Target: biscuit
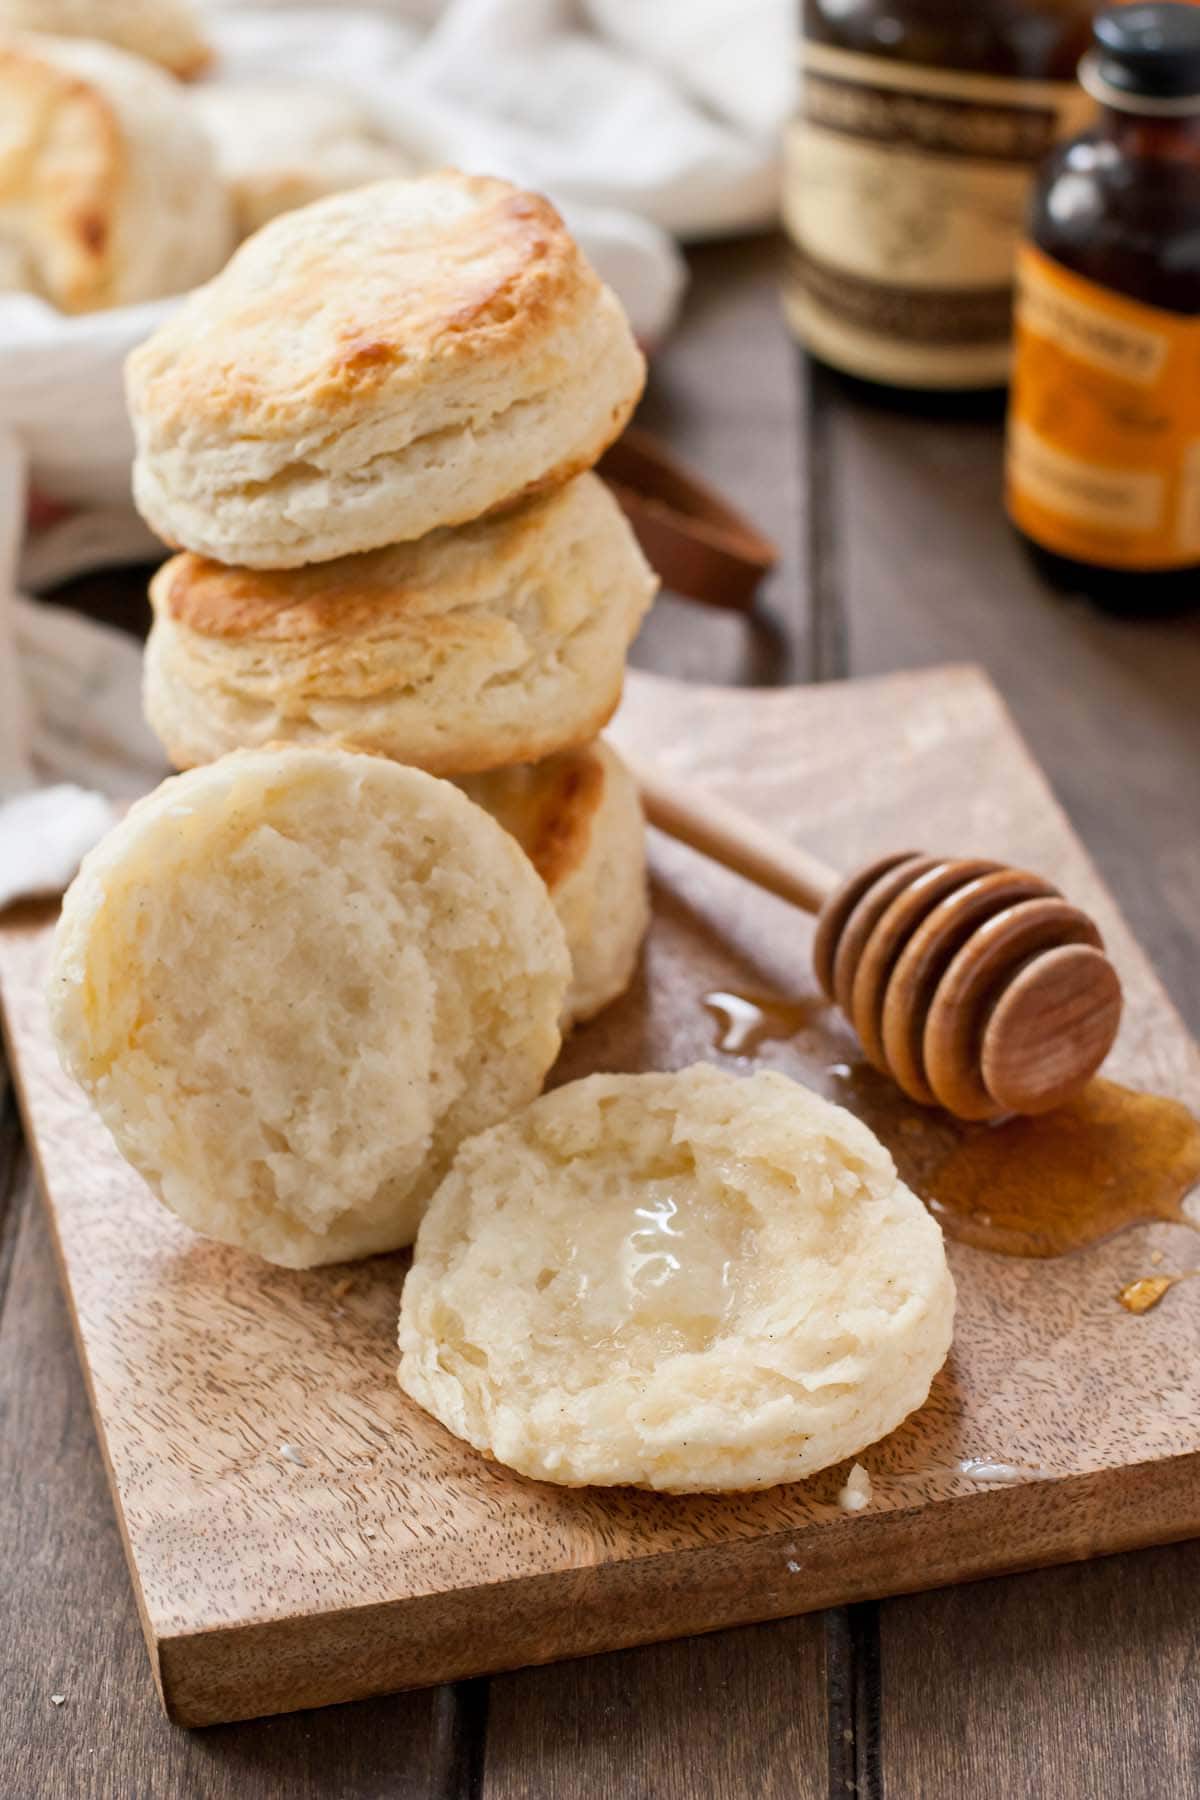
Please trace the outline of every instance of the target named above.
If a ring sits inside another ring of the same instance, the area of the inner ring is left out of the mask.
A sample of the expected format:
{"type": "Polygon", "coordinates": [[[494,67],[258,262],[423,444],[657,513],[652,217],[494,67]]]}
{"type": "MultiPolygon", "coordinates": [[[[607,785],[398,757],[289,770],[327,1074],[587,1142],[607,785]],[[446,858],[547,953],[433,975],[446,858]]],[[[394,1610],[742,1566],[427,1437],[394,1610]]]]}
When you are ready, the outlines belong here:
{"type": "Polygon", "coordinates": [[[109,45],[80,40],[14,36],[0,40],[0,113],[4,122],[0,169],[0,274],[6,286],[34,293],[71,315],[162,297],[208,279],[224,262],[233,242],[231,211],[208,138],[181,103],[177,84],[159,68],[109,45]]]}
{"type": "Polygon", "coordinates": [[[199,74],[212,61],[212,52],[194,7],[186,0],[0,0],[0,31],[40,32],[66,38],[99,40],[157,64],[183,80],[199,74]]]}
{"type": "Polygon", "coordinates": [[[324,748],[239,753],[163,785],[140,802],[87,858],[64,900],[48,989],[52,1025],[63,1066],[88,1093],[121,1152],[167,1206],[198,1231],[289,1267],[305,1267],[395,1248],[411,1242],[424,1206],[460,1141],[534,1097],[556,1053],[570,959],[544,887],[510,836],[450,784],[381,758],[324,748]]]}
{"type": "Polygon", "coordinates": [[[346,92],[312,83],[201,84],[188,95],[192,110],[212,139],[221,173],[231,195],[239,239],[249,235],[274,217],[334,193],[412,172],[411,159],[377,132],[363,108],[346,92]]]}
{"type": "Polygon", "coordinates": [[[596,275],[549,203],[499,180],[444,173],[356,188],[273,220],[239,249],[219,277],[172,315],[127,361],[127,391],[136,440],[135,499],[145,519],[168,542],[233,565],[279,570],[416,539],[438,528],[469,521],[589,467],[620,432],[640,393],[645,369],[620,304],[596,275]]]}
{"type": "Polygon", "coordinates": [[[950,1346],[954,1298],[940,1228],[898,1179],[889,1153],[860,1121],[774,1071],[739,1079],[703,1065],[672,1074],[596,1075],[545,1095],[517,1116],[465,1143],[426,1213],[404,1289],[399,1326],[401,1388],[458,1436],[528,1476],[566,1484],[633,1484],[676,1492],[754,1489],[798,1479],[862,1451],[922,1405],[950,1346]]]}
{"type": "Polygon", "coordinates": [[[189,555],[174,558],[157,573],[151,589],[155,618],[145,661],[145,713],[177,767],[195,765],[235,748],[272,742],[344,739],[438,773],[457,774],[538,758],[594,738],[614,709],[621,693],[625,653],[657,585],[616,502],[598,478],[589,474],[503,515],[418,541],[299,570],[272,573],[233,569],[189,555]]]}
{"type": "Polygon", "coordinates": [[[505,768],[461,780],[462,789],[516,838],[545,882],[564,931],[572,962],[572,977],[564,1005],[563,1029],[591,1018],[629,988],[650,914],[645,858],[645,825],[637,789],[629,770],[610,746],[600,741],[532,764],[505,768]]]}

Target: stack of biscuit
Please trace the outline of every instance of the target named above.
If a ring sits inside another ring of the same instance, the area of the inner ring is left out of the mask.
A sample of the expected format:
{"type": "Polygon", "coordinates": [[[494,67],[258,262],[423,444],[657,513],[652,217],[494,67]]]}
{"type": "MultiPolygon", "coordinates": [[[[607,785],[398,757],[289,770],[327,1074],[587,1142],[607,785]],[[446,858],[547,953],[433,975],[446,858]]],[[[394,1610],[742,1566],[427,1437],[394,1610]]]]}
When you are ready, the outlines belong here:
{"type": "Polygon", "coordinates": [[[647,917],[642,816],[630,775],[598,734],[620,700],[626,653],[657,586],[621,510],[591,467],[622,429],[640,394],[645,368],[620,304],[595,274],[548,202],[496,180],[448,172],[339,194],[268,223],[129,360],[128,393],[137,442],[134,495],[147,522],[180,553],[156,574],[145,686],[146,715],[178,769],[194,768],[237,748],[343,742],[455,780],[518,839],[548,886],[574,958],[564,1022],[590,1017],[629,984],[647,917]]]}
{"type": "Polygon", "coordinates": [[[560,1045],[560,1020],[594,1011],[628,982],[646,914],[641,813],[627,772],[596,736],[619,698],[626,650],[655,586],[622,514],[590,467],[622,426],[641,388],[642,364],[623,315],[546,204],[499,183],[446,175],[363,188],[265,226],[130,362],[139,502],[152,525],[184,548],[154,579],[147,713],[183,774],[142,799],[88,857],[63,901],[47,991],[59,1056],[152,1191],[195,1230],[299,1269],[415,1244],[399,1319],[401,1388],[460,1437],[527,1476],[564,1483],[637,1484],[670,1491],[746,1490],[797,1479],[866,1447],[923,1402],[949,1345],[955,1297],[939,1230],[865,1126],[772,1070],[741,1080],[714,1069],[588,1077],[536,1098],[560,1045]]]}

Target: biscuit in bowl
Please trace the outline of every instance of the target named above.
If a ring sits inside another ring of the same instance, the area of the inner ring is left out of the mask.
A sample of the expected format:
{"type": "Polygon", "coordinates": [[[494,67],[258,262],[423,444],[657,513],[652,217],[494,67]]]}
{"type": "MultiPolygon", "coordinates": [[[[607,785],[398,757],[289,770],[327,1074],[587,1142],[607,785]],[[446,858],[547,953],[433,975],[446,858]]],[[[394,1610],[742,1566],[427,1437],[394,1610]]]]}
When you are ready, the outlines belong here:
{"type": "Polygon", "coordinates": [[[563,928],[572,962],[572,976],[564,1006],[563,1029],[586,1021],[622,994],[631,983],[650,914],[645,857],[645,824],[635,781],[617,753],[601,739],[536,763],[499,769],[461,780],[462,789],[515,837],[546,884],[563,928]]]}
{"type": "Polygon", "coordinates": [[[221,266],[233,245],[232,213],[208,137],[182,104],[177,84],[158,67],[106,44],[79,39],[12,35],[0,39],[0,113],[4,124],[0,164],[0,277],[7,288],[33,293],[66,313],[77,314],[167,296],[206,280],[221,266]]]}
{"type": "Polygon", "coordinates": [[[56,36],[100,40],[157,64],[182,80],[201,73],[212,61],[212,51],[191,0],[0,0],[0,31],[39,32],[56,36]]]}
{"type": "Polygon", "coordinates": [[[498,180],[449,172],[355,188],[276,218],[240,247],[219,277],[185,303],[127,361],[127,392],[136,440],[134,495],[144,517],[165,541],[233,565],[281,570],[406,541],[481,516],[590,467],[621,431],[641,391],[645,368],[620,303],[598,278],[549,202],[498,180]]]}
{"type": "Polygon", "coordinates": [[[309,1267],[409,1244],[424,1206],[460,1141],[533,1098],[556,1053],[570,960],[545,888],[509,835],[450,784],[381,758],[329,748],[242,752],[164,784],[137,805],[87,858],[64,899],[47,994],[62,1064],[89,1095],[120,1150],[167,1206],[198,1231],[288,1267],[309,1267]]]}
{"type": "Polygon", "coordinates": [[[856,1118],[772,1070],[739,1079],[706,1065],[671,1074],[596,1075],[557,1089],[506,1122],[464,1143],[425,1216],[401,1300],[400,1387],[458,1436],[527,1476],[565,1484],[631,1484],[675,1492],[755,1489],[795,1480],[864,1450],[922,1405],[950,1346],[955,1297],[939,1226],[897,1177],[890,1154],[856,1118]]]}
{"type": "Polygon", "coordinates": [[[192,110],[212,139],[221,173],[232,198],[238,237],[246,237],[273,218],[331,194],[413,171],[409,157],[376,130],[362,106],[349,94],[337,88],[309,83],[261,83],[198,84],[188,95],[192,110]]]}
{"type": "Polygon", "coordinates": [[[500,516],[403,545],[289,572],[235,569],[185,553],[159,570],[150,588],[155,620],[147,648],[144,686],[145,714],[177,767],[194,766],[234,749],[279,740],[310,742],[344,739],[438,774],[462,774],[545,756],[594,739],[620,700],[626,652],[657,586],[621,510],[599,478],[589,474],[500,516]]]}

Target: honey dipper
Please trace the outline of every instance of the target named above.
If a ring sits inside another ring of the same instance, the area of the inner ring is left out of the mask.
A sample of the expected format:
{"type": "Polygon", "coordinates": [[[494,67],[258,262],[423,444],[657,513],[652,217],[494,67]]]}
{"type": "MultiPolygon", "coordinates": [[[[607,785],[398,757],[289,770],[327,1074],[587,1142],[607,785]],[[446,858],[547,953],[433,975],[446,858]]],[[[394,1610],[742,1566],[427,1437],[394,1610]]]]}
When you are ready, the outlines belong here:
{"type": "Polygon", "coordinates": [[[845,878],[721,800],[662,774],[626,753],[651,824],[819,918],[812,957],[820,986],[850,1019],[869,1061],[913,1099],[968,1119],[1047,1112],[1080,1091],[1101,1064],[1115,1039],[1121,1011],[1121,987],[1095,924],[1042,877],[998,862],[893,851],[845,878]]]}

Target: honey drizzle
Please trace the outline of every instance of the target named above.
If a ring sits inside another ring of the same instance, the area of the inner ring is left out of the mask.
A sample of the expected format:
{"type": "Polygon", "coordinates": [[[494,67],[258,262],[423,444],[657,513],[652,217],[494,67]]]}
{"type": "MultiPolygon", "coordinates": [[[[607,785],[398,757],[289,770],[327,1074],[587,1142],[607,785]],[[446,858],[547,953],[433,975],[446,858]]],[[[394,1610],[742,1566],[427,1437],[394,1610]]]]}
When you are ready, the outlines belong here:
{"type": "MultiPolygon", "coordinates": [[[[941,1111],[918,1106],[869,1064],[836,1062],[826,1068],[826,1092],[863,1119],[889,1147],[904,1181],[923,1197],[948,1236],[982,1250],[1026,1258],[1049,1258],[1080,1250],[1139,1224],[1164,1221],[1200,1227],[1184,1208],[1186,1196],[1200,1178],[1200,1124],[1178,1100],[1137,1092],[1100,1077],[1077,1097],[1054,1113],[982,1124],[961,1122],[941,1111]]],[[[746,1057],[767,1038],[787,1038],[812,1025],[827,1005],[815,997],[798,1000],[718,991],[705,994],[702,1002],[724,1025],[716,1047],[746,1057]]]]}

